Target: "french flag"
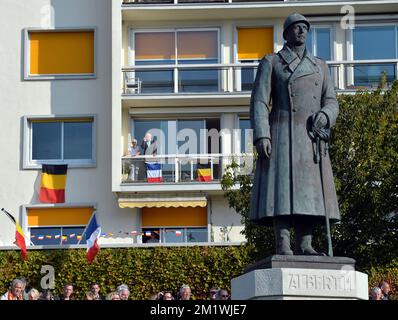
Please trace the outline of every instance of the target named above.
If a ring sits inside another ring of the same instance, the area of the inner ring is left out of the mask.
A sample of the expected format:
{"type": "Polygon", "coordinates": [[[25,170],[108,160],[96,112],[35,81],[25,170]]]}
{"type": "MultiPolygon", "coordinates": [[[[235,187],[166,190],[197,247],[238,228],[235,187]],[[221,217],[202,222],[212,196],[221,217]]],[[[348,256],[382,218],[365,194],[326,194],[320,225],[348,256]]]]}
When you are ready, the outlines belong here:
{"type": "Polygon", "coordinates": [[[87,254],[86,254],[88,262],[90,265],[92,263],[100,248],[97,242],[101,234],[101,228],[98,223],[97,220],[96,215],[94,214],[87,227],[86,232],[87,254]]]}
{"type": "Polygon", "coordinates": [[[151,183],[162,182],[162,175],[161,164],[159,163],[146,163],[147,169],[147,182],[151,183]]]}

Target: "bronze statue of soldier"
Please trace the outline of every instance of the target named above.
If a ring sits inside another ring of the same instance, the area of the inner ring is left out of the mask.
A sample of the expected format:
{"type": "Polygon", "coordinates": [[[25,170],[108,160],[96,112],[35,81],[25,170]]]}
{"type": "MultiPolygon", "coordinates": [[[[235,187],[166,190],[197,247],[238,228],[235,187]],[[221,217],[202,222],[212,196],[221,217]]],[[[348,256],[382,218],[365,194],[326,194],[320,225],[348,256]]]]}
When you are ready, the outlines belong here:
{"type": "MultiPolygon", "coordinates": [[[[251,220],[261,225],[273,225],[276,242],[276,253],[283,255],[294,255],[290,243],[290,231],[293,226],[296,234],[295,255],[324,255],[315,250],[312,245],[313,229],[318,225],[327,223],[327,230],[329,231],[329,224],[340,220],[340,216],[327,145],[330,129],[335,124],[338,113],[338,102],[326,63],[306,50],[305,43],[310,24],[302,14],[294,13],[287,18],[284,24],[283,36],[286,41],[285,45],[278,53],[265,56],[259,65],[252,93],[250,111],[253,139],[258,155],[251,202],[251,220]]],[[[329,255],[333,255],[331,245],[329,232],[329,255]]]]}

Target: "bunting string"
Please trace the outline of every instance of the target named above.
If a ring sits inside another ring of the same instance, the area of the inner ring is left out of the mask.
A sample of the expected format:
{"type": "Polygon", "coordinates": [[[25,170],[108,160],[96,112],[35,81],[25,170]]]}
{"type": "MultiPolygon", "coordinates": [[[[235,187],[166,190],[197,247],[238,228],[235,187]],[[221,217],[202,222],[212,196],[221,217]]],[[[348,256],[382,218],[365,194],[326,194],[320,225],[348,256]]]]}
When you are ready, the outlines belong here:
{"type": "MultiPolygon", "coordinates": [[[[82,236],[82,234],[78,234],[74,233],[73,234],[65,235],[58,234],[54,235],[48,235],[44,234],[40,235],[31,235],[31,239],[36,239],[40,241],[44,240],[45,239],[60,239],[60,237],[62,241],[66,241],[69,239],[74,239],[81,240],[82,236]]],[[[120,231],[116,234],[121,236],[122,235],[130,237],[144,236],[149,237],[154,233],[154,234],[159,235],[159,231],[142,231],[132,230],[134,231],[126,232],[120,231]]],[[[182,230],[178,230],[168,229],[164,231],[167,233],[173,233],[177,236],[182,236],[182,230]]],[[[103,238],[110,238],[114,236],[115,234],[110,232],[106,233],[101,233],[100,237],[103,238]]]]}

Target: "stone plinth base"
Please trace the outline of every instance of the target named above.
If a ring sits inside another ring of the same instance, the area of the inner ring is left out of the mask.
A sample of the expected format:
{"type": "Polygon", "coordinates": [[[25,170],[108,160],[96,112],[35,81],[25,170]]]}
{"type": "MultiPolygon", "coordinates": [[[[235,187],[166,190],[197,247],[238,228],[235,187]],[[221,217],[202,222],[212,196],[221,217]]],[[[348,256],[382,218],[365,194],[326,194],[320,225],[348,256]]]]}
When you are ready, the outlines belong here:
{"type": "Polygon", "coordinates": [[[236,278],[232,279],[231,284],[232,300],[288,300],[311,299],[327,299],[368,300],[368,275],[354,270],[355,261],[353,259],[341,257],[319,257],[297,256],[271,256],[248,267],[245,274],[236,278]]]}

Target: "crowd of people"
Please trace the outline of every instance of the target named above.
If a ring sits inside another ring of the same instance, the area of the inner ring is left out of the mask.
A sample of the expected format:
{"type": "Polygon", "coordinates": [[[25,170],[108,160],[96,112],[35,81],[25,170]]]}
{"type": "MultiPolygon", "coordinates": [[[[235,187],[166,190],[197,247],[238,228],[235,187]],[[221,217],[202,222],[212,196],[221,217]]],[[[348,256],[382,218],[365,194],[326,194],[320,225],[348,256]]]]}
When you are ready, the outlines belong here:
{"type": "Polygon", "coordinates": [[[390,300],[390,298],[389,294],[391,289],[389,283],[386,281],[381,281],[379,285],[380,286],[373,287],[371,288],[370,293],[369,299],[372,300],[390,300]]]}
{"type": "MultiPolygon", "coordinates": [[[[0,297],[0,300],[130,300],[130,290],[127,284],[120,284],[115,290],[105,295],[102,295],[99,284],[94,282],[90,284],[89,289],[82,297],[77,297],[74,293],[74,287],[72,283],[66,283],[63,288],[63,291],[61,295],[54,295],[51,289],[46,289],[40,292],[38,290],[27,285],[26,279],[14,279],[11,284],[10,289],[0,297]]],[[[192,294],[190,286],[183,284],[178,291],[174,292],[170,290],[159,292],[148,297],[149,300],[191,300],[192,294]]],[[[212,287],[209,292],[209,300],[230,300],[230,295],[227,289],[212,287]]]]}
{"type": "MultiPolygon", "coordinates": [[[[77,297],[74,293],[74,287],[72,283],[65,283],[62,294],[55,296],[51,289],[46,289],[41,292],[27,285],[26,279],[22,278],[20,279],[14,279],[11,283],[10,288],[7,292],[0,296],[0,300],[129,300],[131,296],[129,287],[125,284],[119,285],[116,290],[104,295],[100,292],[100,288],[99,284],[94,282],[90,284],[87,292],[81,297],[77,297]]],[[[169,290],[156,293],[148,296],[148,300],[191,300],[192,294],[190,286],[184,284],[176,292],[169,290]]],[[[369,300],[390,300],[390,284],[386,281],[381,281],[379,285],[370,289],[369,300]]],[[[212,287],[209,291],[208,300],[230,300],[231,298],[228,290],[225,288],[212,287]]]]}

